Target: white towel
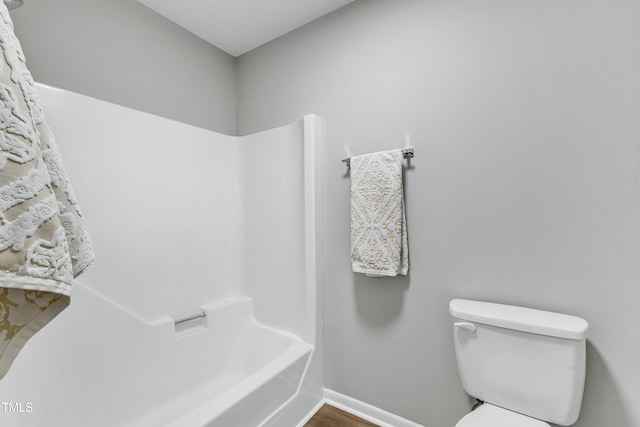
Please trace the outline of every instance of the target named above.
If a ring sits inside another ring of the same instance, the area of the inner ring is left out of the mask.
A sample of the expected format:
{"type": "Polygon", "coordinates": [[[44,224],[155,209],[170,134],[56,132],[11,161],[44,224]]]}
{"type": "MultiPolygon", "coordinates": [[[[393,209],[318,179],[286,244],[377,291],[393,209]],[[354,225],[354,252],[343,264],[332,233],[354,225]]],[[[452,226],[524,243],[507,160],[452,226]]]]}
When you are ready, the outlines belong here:
{"type": "Polygon", "coordinates": [[[403,155],[400,149],[352,157],[350,161],[351,169],[351,258],[353,271],[373,276],[387,276],[406,275],[409,267],[406,220],[404,202],[402,175],[403,155]]]}
{"type": "Polygon", "coordinates": [[[0,379],[4,376],[26,342],[69,304],[72,279],[92,263],[94,256],[90,240],[66,174],[62,166],[58,149],[43,114],[33,80],[26,66],[23,52],[13,30],[13,25],[6,6],[0,1],[0,379]]]}

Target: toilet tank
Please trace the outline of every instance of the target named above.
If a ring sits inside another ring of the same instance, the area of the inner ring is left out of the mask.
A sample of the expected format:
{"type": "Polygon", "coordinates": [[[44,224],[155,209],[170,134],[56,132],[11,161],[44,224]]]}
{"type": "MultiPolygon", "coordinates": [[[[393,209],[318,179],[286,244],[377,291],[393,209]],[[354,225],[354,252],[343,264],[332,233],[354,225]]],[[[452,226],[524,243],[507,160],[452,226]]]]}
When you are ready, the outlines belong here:
{"type": "Polygon", "coordinates": [[[580,411],[584,388],[586,361],[586,339],[588,324],[584,319],[568,315],[514,306],[467,300],[455,299],[450,302],[449,311],[454,318],[454,340],[459,373],[463,387],[469,395],[501,407],[545,421],[561,425],[571,425],[576,422],[580,411]]]}

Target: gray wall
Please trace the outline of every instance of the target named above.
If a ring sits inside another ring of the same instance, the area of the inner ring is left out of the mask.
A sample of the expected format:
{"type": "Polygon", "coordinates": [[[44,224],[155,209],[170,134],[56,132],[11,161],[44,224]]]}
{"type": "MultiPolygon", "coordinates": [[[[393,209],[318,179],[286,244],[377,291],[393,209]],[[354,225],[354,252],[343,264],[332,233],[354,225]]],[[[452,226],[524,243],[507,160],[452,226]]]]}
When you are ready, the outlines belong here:
{"type": "Polygon", "coordinates": [[[36,81],[202,127],[233,135],[236,129],[235,59],[133,0],[26,0],[23,6],[10,12],[31,71],[36,81]]]}
{"type": "Polygon", "coordinates": [[[326,386],[430,427],[452,427],[470,406],[457,377],[447,305],[451,298],[470,298],[529,306],[582,316],[591,323],[586,391],[579,427],[630,427],[640,425],[637,397],[640,393],[640,342],[635,334],[640,325],[640,85],[640,3],[634,0],[483,0],[358,0],[354,4],[238,58],[238,128],[240,135],[296,120],[310,112],[323,118],[325,267],[324,296],[326,386]],[[351,273],[349,261],[349,179],[341,159],[347,156],[345,147],[358,154],[404,146],[408,139],[417,152],[405,177],[411,268],[407,278],[375,279],[351,273]]]}

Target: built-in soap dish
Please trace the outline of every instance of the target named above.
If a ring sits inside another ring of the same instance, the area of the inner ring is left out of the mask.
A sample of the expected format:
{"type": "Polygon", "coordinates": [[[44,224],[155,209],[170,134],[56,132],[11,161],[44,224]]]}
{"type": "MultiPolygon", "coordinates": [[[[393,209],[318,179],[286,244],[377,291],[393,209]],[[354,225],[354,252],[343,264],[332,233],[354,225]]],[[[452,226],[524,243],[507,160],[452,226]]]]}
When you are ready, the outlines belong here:
{"type": "Polygon", "coordinates": [[[202,312],[190,316],[179,319],[174,322],[175,327],[175,331],[177,338],[183,337],[189,335],[206,330],[206,312],[202,312]]]}

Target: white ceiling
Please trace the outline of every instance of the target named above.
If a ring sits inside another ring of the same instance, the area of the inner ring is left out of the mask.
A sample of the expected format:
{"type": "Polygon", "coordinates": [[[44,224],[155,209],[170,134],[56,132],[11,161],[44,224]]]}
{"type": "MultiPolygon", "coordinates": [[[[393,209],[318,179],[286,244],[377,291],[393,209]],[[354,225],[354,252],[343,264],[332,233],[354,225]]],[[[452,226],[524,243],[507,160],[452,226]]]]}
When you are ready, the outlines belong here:
{"type": "Polygon", "coordinates": [[[138,0],[138,1],[191,32],[235,57],[240,55],[348,4],[354,0],[178,0],[138,0]]]}

